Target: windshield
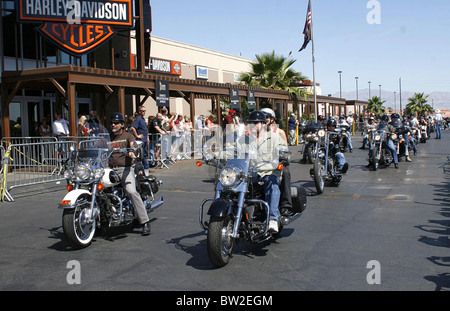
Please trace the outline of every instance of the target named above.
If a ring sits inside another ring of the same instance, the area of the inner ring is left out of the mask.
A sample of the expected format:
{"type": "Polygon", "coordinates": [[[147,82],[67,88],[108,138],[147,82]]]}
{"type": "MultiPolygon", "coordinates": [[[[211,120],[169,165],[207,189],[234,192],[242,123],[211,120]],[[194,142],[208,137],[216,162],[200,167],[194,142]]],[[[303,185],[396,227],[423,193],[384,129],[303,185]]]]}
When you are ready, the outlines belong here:
{"type": "Polygon", "coordinates": [[[92,165],[96,164],[104,167],[108,166],[108,157],[113,148],[113,147],[110,141],[109,135],[105,135],[98,137],[92,137],[88,139],[84,140],[78,142],[78,149],[76,152],[76,162],[80,163],[88,163],[92,165]]]}

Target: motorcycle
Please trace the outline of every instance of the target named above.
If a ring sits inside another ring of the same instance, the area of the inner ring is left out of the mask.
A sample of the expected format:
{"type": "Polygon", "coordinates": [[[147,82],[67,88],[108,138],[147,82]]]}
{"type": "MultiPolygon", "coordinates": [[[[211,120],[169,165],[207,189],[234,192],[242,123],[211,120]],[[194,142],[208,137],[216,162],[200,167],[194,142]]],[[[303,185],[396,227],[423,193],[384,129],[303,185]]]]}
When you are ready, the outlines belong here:
{"type": "Polygon", "coordinates": [[[380,165],[385,166],[389,166],[394,160],[390,151],[387,147],[387,143],[389,139],[394,140],[394,146],[395,144],[395,140],[399,140],[397,134],[393,133],[387,133],[383,130],[379,130],[372,132],[372,138],[371,136],[372,143],[374,147],[371,159],[372,167],[376,172],[380,165]]]}
{"type": "Polygon", "coordinates": [[[319,123],[309,123],[302,131],[302,133],[304,141],[303,154],[307,153],[306,154],[306,159],[308,164],[313,164],[316,152],[317,152],[319,140],[319,134],[318,136],[319,131],[323,129],[323,127],[322,123],[318,122],[319,123]]]}
{"type": "Polygon", "coordinates": [[[135,152],[137,163],[135,167],[136,187],[149,214],[164,203],[163,198],[155,200],[155,196],[163,182],[152,176],[146,176],[142,164],[137,161],[142,161],[142,141],[136,141],[133,149],[115,149],[94,147],[91,143],[83,145],[80,142],[80,147],[74,154],[74,164],[73,169],[67,169],[64,173],[67,183],[68,193],[59,205],[59,209],[63,209],[62,224],[65,238],[73,248],[84,248],[90,245],[98,229],[107,230],[111,228],[122,227],[132,224],[137,216],[131,201],[122,186],[120,177],[113,169],[109,168],[109,159],[116,152],[122,153],[135,152]]]}
{"type": "Polygon", "coordinates": [[[411,137],[414,141],[414,142],[416,146],[419,142],[419,129],[415,126],[411,128],[411,137]]]}
{"type": "MultiPolygon", "coordinates": [[[[236,244],[243,241],[249,241],[253,243],[261,243],[272,238],[272,234],[269,230],[269,205],[264,199],[264,183],[257,173],[258,168],[271,162],[262,162],[250,167],[250,152],[235,149],[231,152],[241,152],[246,153],[244,157],[228,159],[224,164],[210,156],[207,160],[197,162],[197,166],[201,166],[203,162],[216,167],[218,171],[215,184],[215,197],[205,199],[200,206],[199,219],[200,225],[207,233],[207,251],[210,261],[217,267],[222,267],[228,264],[232,256],[236,244]],[[210,204],[207,213],[210,221],[205,221],[206,204],[210,204]]],[[[280,230],[300,217],[307,205],[306,190],[300,186],[292,186],[291,190],[293,207],[288,214],[283,213],[280,220],[280,230]]],[[[281,150],[280,153],[284,154],[290,150],[281,150]]],[[[279,164],[277,169],[283,170],[283,166],[279,164]]]]}
{"type": "Polygon", "coordinates": [[[335,184],[338,185],[342,179],[343,175],[338,168],[338,164],[333,157],[332,152],[331,154],[330,149],[334,147],[334,143],[331,138],[331,136],[338,136],[341,134],[338,132],[327,132],[323,131],[320,135],[321,139],[320,147],[317,151],[313,167],[310,171],[310,174],[314,181],[316,189],[319,195],[324,192],[325,182],[330,181],[335,184]]]}
{"type": "Polygon", "coordinates": [[[423,125],[419,125],[419,127],[421,132],[421,136],[420,143],[426,143],[428,138],[427,125],[421,124],[423,125]]]}
{"type": "Polygon", "coordinates": [[[345,124],[341,125],[340,124],[338,129],[337,129],[339,132],[339,139],[340,137],[339,143],[339,147],[341,151],[342,152],[346,152],[349,147],[348,138],[350,134],[349,132],[350,126],[345,124]]]}

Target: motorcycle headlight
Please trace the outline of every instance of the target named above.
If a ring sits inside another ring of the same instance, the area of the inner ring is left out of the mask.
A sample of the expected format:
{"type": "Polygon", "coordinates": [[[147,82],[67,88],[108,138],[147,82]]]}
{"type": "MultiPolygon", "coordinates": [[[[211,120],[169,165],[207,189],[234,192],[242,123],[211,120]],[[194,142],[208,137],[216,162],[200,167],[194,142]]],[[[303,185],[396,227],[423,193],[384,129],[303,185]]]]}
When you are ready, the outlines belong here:
{"type": "Polygon", "coordinates": [[[318,133],[319,137],[324,137],[326,132],[324,131],[326,130],[320,130],[318,133]]]}
{"type": "Polygon", "coordinates": [[[376,135],[375,138],[376,141],[380,141],[381,140],[381,136],[380,135],[376,135]]]}
{"type": "Polygon", "coordinates": [[[396,140],[398,137],[398,135],[396,134],[392,134],[391,138],[392,140],[396,140]]]}
{"type": "Polygon", "coordinates": [[[69,180],[70,179],[72,178],[73,172],[70,170],[66,170],[64,173],[64,178],[69,180]]]}
{"type": "Polygon", "coordinates": [[[104,173],[104,169],[102,168],[97,168],[94,173],[94,177],[97,179],[99,179],[103,177],[104,173]]]}
{"type": "Polygon", "coordinates": [[[240,171],[236,168],[225,167],[220,173],[219,176],[219,180],[223,187],[231,187],[235,185],[239,182],[240,171]]]}
{"type": "Polygon", "coordinates": [[[77,178],[77,179],[81,181],[85,181],[89,179],[91,176],[91,171],[89,167],[87,165],[83,164],[81,165],[77,165],[74,170],[74,174],[77,178]]]}

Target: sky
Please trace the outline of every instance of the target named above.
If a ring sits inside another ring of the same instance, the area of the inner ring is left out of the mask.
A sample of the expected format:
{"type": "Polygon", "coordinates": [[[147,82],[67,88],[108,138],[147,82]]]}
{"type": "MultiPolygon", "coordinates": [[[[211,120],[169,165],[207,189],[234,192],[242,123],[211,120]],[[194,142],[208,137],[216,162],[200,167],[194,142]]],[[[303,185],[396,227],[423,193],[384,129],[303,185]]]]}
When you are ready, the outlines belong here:
{"type": "MultiPolygon", "coordinates": [[[[370,80],[372,92],[378,92],[380,84],[383,92],[399,92],[399,78],[403,92],[450,92],[450,41],[448,33],[450,29],[450,0],[312,0],[313,12],[316,81],[321,83],[322,95],[335,94],[340,92],[340,81],[338,71],[342,71],[341,80],[342,92],[356,92],[356,81],[354,77],[358,77],[358,91],[369,88],[370,80]],[[372,24],[367,21],[376,11],[372,3],[379,3],[379,23],[372,24]]],[[[304,37],[302,32],[305,24],[308,0],[231,0],[225,1],[187,0],[152,0],[153,35],[234,55],[239,55],[254,60],[255,55],[273,51],[277,54],[287,56],[292,52],[291,57],[297,61],[292,68],[313,80],[311,42],[303,52],[298,52],[303,43],[304,37]]]]}

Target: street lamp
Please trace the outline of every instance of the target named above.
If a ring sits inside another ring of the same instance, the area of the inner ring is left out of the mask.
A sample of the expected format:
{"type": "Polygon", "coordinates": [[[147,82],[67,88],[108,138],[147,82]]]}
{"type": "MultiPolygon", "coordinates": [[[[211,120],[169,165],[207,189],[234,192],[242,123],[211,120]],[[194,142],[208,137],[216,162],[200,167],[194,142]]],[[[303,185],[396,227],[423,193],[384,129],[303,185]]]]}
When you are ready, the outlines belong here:
{"type": "Polygon", "coordinates": [[[359,77],[355,77],[356,83],[356,100],[359,100],[359,94],[358,85],[358,81],[359,77]]]}
{"type": "Polygon", "coordinates": [[[342,81],[341,77],[342,75],[342,71],[338,71],[339,76],[340,88],[340,98],[342,98],[342,81]]]}
{"type": "Polygon", "coordinates": [[[379,96],[381,102],[381,89],[382,85],[379,85],[379,96]]]}
{"type": "Polygon", "coordinates": [[[371,81],[368,82],[369,86],[369,99],[371,99],[371,81]]]}

